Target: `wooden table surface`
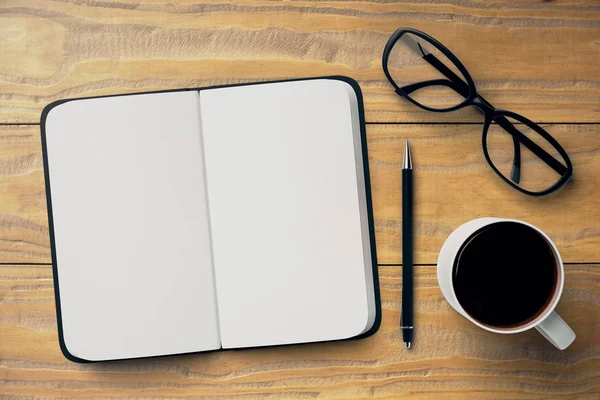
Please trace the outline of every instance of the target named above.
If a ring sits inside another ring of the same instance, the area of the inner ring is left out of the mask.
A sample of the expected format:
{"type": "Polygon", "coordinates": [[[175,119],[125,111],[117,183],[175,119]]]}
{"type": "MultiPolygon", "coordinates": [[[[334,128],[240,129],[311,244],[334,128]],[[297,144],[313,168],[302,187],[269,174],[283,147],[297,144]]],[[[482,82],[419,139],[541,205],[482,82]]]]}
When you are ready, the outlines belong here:
{"type": "Polygon", "coordinates": [[[600,399],[600,4],[597,0],[527,1],[440,0],[427,2],[362,0],[348,1],[152,0],[0,0],[0,399],[145,399],[315,399],[600,399]],[[40,110],[49,102],[62,98],[336,74],[354,77],[364,91],[384,320],[378,333],[366,340],[85,365],[70,363],[61,356],[57,340],[39,131],[40,110]],[[480,330],[452,311],[441,295],[436,278],[435,258],[446,236],[461,223],[480,216],[512,217],[529,221],[548,233],[561,251],[566,269],[565,291],[557,310],[578,334],[575,343],[565,351],[557,351],[534,330],[518,335],[496,335],[480,330]],[[574,161],[574,178],[563,190],[544,198],[529,198],[506,186],[487,165],[481,150],[481,117],[472,110],[440,114],[426,112],[397,97],[385,79],[379,61],[388,36],[401,25],[424,30],[450,47],[470,70],[478,88],[495,106],[518,112],[543,125],[564,147],[574,161]],[[401,148],[409,137],[416,166],[416,334],[414,350],[405,351],[398,326],[401,291],[401,148]]]}

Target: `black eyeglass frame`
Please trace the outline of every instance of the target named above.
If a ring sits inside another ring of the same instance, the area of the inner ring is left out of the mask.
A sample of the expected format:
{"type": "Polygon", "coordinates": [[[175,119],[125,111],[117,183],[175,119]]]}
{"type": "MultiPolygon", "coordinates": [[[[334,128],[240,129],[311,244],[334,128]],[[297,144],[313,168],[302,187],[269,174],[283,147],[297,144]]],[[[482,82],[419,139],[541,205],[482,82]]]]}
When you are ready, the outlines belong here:
{"type": "Polygon", "coordinates": [[[484,116],[484,122],[482,136],[482,147],[487,162],[497,175],[512,187],[525,194],[532,196],[541,196],[549,194],[559,189],[571,179],[573,174],[572,164],[566,152],[554,138],[539,125],[519,114],[509,111],[495,108],[477,92],[474,82],[466,68],[452,52],[434,38],[423,32],[410,28],[399,28],[390,38],[385,46],[382,58],[382,65],[384,73],[398,94],[423,109],[434,112],[451,112],[469,106],[475,106],[484,116]],[[401,87],[393,79],[388,68],[388,62],[390,54],[394,46],[407,32],[423,39],[438,50],[451,61],[463,76],[466,82],[430,53],[422,57],[447,78],[420,82],[401,87]],[[520,179],[520,166],[521,162],[520,149],[521,143],[560,175],[560,179],[547,189],[538,192],[530,191],[518,186],[520,179]],[[492,120],[512,135],[514,146],[513,166],[510,179],[503,175],[492,162],[487,149],[487,136],[492,120]],[[440,109],[428,107],[414,100],[410,95],[413,91],[432,85],[449,87],[465,98],[463,102],[451,107],[440,109]],[[564,159],[566,167],[516,128],[506,117],[511,118],[529,127],[539,134],[553,146],[564,159]]]}

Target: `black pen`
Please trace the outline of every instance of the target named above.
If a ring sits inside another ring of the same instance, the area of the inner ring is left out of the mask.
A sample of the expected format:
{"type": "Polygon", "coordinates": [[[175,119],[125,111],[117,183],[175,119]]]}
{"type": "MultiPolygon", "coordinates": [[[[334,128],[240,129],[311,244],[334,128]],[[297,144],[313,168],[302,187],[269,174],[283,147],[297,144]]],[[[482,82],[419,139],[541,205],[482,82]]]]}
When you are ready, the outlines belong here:
{"type": "Polygon", "coordinates": [[[413,340],[413,333],[414,329],[413,324],[413,193],[412,170],[412,161],[408,141],[406,141],[402,171],[402,284],[401,327],[404,341],[406,348],[410,348],[413,340]]]}

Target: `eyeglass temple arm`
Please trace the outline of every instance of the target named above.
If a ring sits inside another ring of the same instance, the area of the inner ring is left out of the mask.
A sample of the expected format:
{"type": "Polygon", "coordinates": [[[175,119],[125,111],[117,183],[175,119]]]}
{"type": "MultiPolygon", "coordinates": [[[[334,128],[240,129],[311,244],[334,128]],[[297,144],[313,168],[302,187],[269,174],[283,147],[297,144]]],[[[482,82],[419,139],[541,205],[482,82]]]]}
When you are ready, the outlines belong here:
{"type": "MultiPolygon", "coordinates": [[[[509,120],[504,117],[499,117],[494,120],[508,132],[513,136],[514,151],[513,166],[511,174],[511,179],[517,184],[520,180],[520,162],[521,160],[519,146],[519,142],[523,144],[559,174],[563,176],[568,169],[542,148],[519,131],[509,120]]],[[[454,90],[465,98],[469,96],[470,92],[468,85],[458,76],[432,54],[429,53],[422,56],[426,61],[450,80],[432,80],[409,85],[401,88],[404,93],[408,94],[418,89],[429,86],[438,85],[442,85],[447,86],[454,90]]],[[[479,100],[488,107],[493,108],[491,104],[485,100],[482,96],[478,95],[479,100]]]]}
{"type": "Polygon", "coordinates": [[[555,172],[561,176],[565,175],[567,171],[567,167],[565,166],[559,161],[530,139],[520,131],[509,121],[505,117],[501,116],[494,119],[498,124],[508,132],[516,139],[552,168],[555,172]]]}
{"type": "MultiPolygon", "coordinates": [[[[515,165],[520,166],[520,152],[517,151],[519,142],[523,143],[524,145],[553,169],[554,169],[556,173],[562,176],[567,172],[567,168],[563,164],[526,136],[512,123],[504,116],[501,115],[494,118],[494,121],[512,135],[513,141],[517,146],[515,149],[515,159],[518,158],[518,162],[513,163],[513,173],[517,173],[520,177],[520,170],[515,171],[514,169],[515,165]]],[[[496,109],[487,100],[477,93],[477,99],[485,106],[491,109],[496,109]]]]}
{"type": "MultiPolygon", "coordinates": [[[[427,86],[440,85],[447,85],[465,98],[469,97],[470,91],[468,85],[450,69],[430,53],[424,54],[420,46],[423,58],[446,77],[450,79],[450,81],[442,80],[433,80],[424,82],[420,82],[415,84],[406,86],[402,88],[407,94],[427,86]]],[[[520,149],[520,145],[514,135],[513,138],[513,144],[514,152],[511,173],[510,177],[513,182],[518,183],[520,182],[520,168],[521,164],[520,149]]],[[[481,101],[491,106],[485,99],[480,98],[481,101]]],[[[510,123],[507,119],[506,123],[510,123]]],[[[479,108],[478,110],[483,113],[479,108]]]]}
{"type": "MultiPolygon", "coordinates": [[[[446,86],[457,92],[459,94],[466,98],[469,94],[468,86],[462,82],[458,84],[449,80],[443,79],[437,79],[417,83],[405,86],[401,88],[404,93],[408,95],[413,92],[420,89],[431,86],[446,86]]],[[[521,162],[520,151],[520,146],[515,136],[512,136],[514,150],[513,163],[510,177],[513,182],[518,183],[520,182],[520,166],[521,162]]],[[[402,93],[397,90],[398,94],[402,95],[402,93]]],[[[510,124],[510,122],[506,119],[506,123],[510,124]]],[[[477,110],[483,113],[480,109],[477,110]]]]}
{"type": "MultiPolygon", "coordinates": [[[[518,175],[516,183],[520,180],[520,155],[519,142],[524,145],[559,174],[563,176],[568,169],[551,155],[517,129],[509,120],[504,117],[500,117],[495,119],[497,123],[513,136],[513,143],[515,148],[514,152],[515,156],[513,159],[513,173],[518,175]]],[[[432,53],[423,56],[424,59],[445,76],[467,93],[466,97],[470,94],[467,84],[458,76],[444,64],[437,59],[432,53]]],[[[490,103],[478,94],[478,99],[485,105],[491,109],[495,109],[490,103]]]]}

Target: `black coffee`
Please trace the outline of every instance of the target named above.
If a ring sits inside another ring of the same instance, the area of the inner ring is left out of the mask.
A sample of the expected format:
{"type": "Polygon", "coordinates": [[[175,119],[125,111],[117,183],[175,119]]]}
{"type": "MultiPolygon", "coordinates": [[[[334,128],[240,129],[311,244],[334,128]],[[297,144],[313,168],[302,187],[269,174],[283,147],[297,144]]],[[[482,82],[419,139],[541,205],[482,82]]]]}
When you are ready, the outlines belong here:
{"type": "Polygon", "coordinates": [[[453,283],[458,300],[467,313],[480,322],[493,327],[507,328],[522,325],[532,320],[544,311],[554,295],[558,270],[557,261],[549,244],[537,231],[525,225],[513,222],[499,222],[490,225],[473,234],[465,243],[458,253],[453,270],[453,283]]]}

